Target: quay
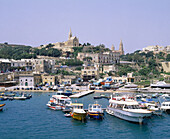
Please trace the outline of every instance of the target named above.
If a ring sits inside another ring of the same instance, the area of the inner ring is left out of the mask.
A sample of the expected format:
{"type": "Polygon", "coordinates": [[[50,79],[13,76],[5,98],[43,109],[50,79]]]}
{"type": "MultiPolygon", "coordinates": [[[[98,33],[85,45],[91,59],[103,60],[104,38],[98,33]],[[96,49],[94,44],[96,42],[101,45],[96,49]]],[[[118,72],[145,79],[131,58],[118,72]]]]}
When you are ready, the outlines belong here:
{"type": "Polygon", "coordinates": [[[70,96],[70,98],[78,98],[91,94],[95,92],[96,91],[91,90],[93,91],[90,90],[88,91],[86,91],[80,92],[70,96]]]}

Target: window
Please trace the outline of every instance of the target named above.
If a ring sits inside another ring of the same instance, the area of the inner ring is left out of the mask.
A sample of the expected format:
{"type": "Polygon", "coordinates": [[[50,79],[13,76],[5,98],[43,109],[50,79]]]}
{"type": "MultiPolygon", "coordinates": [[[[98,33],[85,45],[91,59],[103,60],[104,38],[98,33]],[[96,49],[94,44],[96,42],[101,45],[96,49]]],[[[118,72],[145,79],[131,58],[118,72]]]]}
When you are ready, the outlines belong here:
{"type": "Polygon", "coordinates": [[[29,81],[32,82],[32,79],[29,81]]]}
{"type": "Polygon", "coordinates": [[[27,81],[27,79],[24,80],[27,81]]]}

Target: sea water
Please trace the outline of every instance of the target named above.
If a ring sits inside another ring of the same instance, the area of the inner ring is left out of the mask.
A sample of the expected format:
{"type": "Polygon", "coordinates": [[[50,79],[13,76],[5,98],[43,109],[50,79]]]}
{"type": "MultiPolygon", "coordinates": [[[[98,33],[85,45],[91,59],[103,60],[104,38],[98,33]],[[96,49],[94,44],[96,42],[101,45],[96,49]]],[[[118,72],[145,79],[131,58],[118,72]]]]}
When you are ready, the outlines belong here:
{"type": "MultiPolygon", "coordinates": [[[[148,119],[147,123],[141,125],[128,122],[117,118],[113,116],[109,115],[105,112],[104,119],[102,120],[95,120],[89,119],[85,122],[78,121],[71,118],[65,117],[63,111],[55,111],[47,108],[46,104],[54,93],[41,93],[31,93],[33,97],[30,99],[24,101],[20,100],[6,101],[0,102],[1,104],[5,103],[4,111],[0,112],[0,139],[25,139],[29,138],[34,139],[45,139],[49,138],[62,139],[70,139],[74,138],[85,139],[90,139],[94,138],[103,139],[112,138],[116,139],[125,138],[135,139],[154,138],[170,138],[170,115],[164,113],[163,116],[154,116],[148,119]]],[[[96,100],[92,97],[100,94],[92,94],[79,99],[71,99],[75,102],[80,102],[84,104],[84,108],[87,109],[89,104],[93,104],[96,100]]],[[[107,99],[103,98],[97,100],[99,104],[101,104],[104,109],[109,104],[107,99]]]]}

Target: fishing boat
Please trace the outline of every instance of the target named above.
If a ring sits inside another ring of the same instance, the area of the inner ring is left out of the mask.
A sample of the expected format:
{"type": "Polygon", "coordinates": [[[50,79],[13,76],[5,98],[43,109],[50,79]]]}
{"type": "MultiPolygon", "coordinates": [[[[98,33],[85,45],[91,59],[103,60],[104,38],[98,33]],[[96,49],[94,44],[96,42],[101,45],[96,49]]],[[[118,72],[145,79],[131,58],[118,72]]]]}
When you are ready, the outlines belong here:
{"type": "Polygon", "coordinates": [[[109,105],[106,110],[107,113],[114,116],[124,120],[126,120],[130,122],[133,122],[142,124],[144,120],[146,117],[150,117],[152,114],[152,112],[145,109],[141,109],[139,106],[138,102],[132,99],[121,97],[111,97],[111,99],[109,101],[109,105]]]}
{"type": "Polygon", "coordinates": [[[24,96],[24,93],[17,96],[12,97],[16,100],[26,100],[27,98],[28,97],[24,96]]]}
{"type": "Polygon", "coordinates": [[[90,118],[99,119],[103,119],[103,115],[104,115],[101,105],[96,102],[95,104],[89,104],[88,111],[88,115],[90,118]]]}
{"type": "Polygon", "coordinates": [[[0,101],[4,101],[8,99],[6,96],[0,96],[0,101]]]}
{"type": "Polygon", "coordinates": [[[69,97],[62,95],[53,95],[50,99],[50,101],[46,104],[50,109],[57,110],[61,110],[66,108],[66,106],[69,107],[70,106],[71,108],[71,99],[69,97]]]}
{"type": "Polygon", "coordinates": [[[0,111],[4,110],[3,109],[3,106],[5,106],[5,104],[0,104],[0,111]]]}
{"type": "Polygon", "coordinates": [[[72,111],[70,113],[72,118],[77,120],[84,121],[86,118],[86,113],[83,108],[83,104],[81,103],[74,103],[70,104],[72,105],[72,111]]]}

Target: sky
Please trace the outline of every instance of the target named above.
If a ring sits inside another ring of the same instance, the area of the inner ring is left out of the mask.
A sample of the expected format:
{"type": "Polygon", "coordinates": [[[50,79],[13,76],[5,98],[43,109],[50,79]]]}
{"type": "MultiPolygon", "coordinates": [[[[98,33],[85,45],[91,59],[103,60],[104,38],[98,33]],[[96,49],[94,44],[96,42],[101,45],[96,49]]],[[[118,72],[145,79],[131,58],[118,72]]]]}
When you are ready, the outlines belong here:
{"type": "Polygon", "coordinates": [[[71,28],[73,34],[79,38],[80,43],[86,43],[88,42],[95,45],[103,44],[110,49],[113,44],[117,50],[119,47],[120,40],[122,40],[125,52],[127,54],[151,45],[159,45],[163,46],[170,45],[170,0],[0,0],[0,43],[8,42],[10,44],[22,44],[29,45],[34,47],[46,44],[66,41],[68,38],[69,29],[71,28]]]}

